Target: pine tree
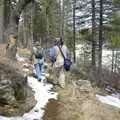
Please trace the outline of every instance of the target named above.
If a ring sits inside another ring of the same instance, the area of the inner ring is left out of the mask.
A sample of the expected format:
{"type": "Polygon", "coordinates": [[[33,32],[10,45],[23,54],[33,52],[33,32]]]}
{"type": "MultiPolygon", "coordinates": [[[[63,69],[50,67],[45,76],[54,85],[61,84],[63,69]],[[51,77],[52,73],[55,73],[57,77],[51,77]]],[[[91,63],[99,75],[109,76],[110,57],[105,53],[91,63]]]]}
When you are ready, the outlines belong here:
{"type": "Polygon", "coordinates": [[[102,65],[102,53],[103,39],[103,0],[100,0],[100,16],[99,29],[99,49],[98,62],[98,67],[99,73],[101,73],[102,65]]]}

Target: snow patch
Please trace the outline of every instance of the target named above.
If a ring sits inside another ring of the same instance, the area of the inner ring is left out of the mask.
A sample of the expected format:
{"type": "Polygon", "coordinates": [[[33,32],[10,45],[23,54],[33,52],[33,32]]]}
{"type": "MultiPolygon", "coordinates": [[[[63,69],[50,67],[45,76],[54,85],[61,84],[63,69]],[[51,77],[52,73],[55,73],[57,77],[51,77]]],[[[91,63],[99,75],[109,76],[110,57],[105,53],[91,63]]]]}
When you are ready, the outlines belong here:
{"type": "Polygon", "coordinates": [[[96,95],[96,99],[103,103],[105,103],[116,107],[120,108],[120,99],[118,99],[115,95],[107,96],[96,95]]]}

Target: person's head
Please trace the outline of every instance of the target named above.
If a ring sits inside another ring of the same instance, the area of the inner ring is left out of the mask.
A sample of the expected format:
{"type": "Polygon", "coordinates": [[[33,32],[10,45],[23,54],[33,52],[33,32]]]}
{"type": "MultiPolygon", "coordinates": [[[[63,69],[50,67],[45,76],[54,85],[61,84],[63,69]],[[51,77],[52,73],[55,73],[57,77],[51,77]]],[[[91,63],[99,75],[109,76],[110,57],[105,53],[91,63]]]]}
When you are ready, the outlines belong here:
{"type": "Polygon", "coordinates": [[[53,43],[54,46],[59,44],[59,38],[55,38],[54,42],[53,43]]]}

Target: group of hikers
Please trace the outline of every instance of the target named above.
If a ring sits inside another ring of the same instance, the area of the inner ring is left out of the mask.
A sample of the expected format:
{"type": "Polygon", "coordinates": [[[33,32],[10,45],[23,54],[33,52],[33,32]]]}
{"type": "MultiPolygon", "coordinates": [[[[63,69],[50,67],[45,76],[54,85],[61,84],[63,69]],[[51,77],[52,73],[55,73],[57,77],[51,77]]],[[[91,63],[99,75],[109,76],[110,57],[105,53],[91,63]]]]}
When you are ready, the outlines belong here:
{"type": "MultiPolygon", "coordinates": [[[[52,70],[53,68],[54,78],[53,83],[59,85],[60,85],[60,87],[64,88],[65,86],[65,73],[67,70],[68,72],[72,63],[70,59],[70,53],[67,47],[64,43],[64,40],[61,38],[55,40],[53,46],[50,48],[49,49],[47,53],[48,53],[49,61],[50,59],[52,70]]],[[[35,43],[32,49],[31,54],[30,60],[34,62],[35,74],[36,75],[38,80],[41,81],[41,73],[43,72],[43,68],[44,60],[45,53],[39,42],[35,42],[35,43]]]]}

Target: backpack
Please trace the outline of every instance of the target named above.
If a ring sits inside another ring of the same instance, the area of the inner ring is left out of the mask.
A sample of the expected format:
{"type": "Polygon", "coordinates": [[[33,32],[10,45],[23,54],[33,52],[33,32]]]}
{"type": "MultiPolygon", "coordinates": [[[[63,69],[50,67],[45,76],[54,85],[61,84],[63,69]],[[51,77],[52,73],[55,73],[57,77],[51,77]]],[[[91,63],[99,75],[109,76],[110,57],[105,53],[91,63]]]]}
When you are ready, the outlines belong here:
{"type": "Polygon", "coordinates": [[[72,61],[64,56],[63,52],[62,51],[60,46],[58,46],[61,53],[64,59],[64,69],[67,71],[69,71],[72,64],[72,61]]]}
{"type": "Polygon", "coordinates": [[[72,64],[72,61],[69,59],[65,58],[64,61],[64,67],[66,71],[69,71],[72,64]]]}
{"type": "Polygon", "coordinates": [[[37,48],[35,55],[36,58],[38,59],[42,59],[43,57],[43,52],[42,48],[37,48]]]}
{"type": "Polygon", "coordinates": [[[56,53],[54,48],[53,47],[49,49],[48,54],[50,58],[51,62],[53,62],[53,64],[56,60],[56,53]]]}

